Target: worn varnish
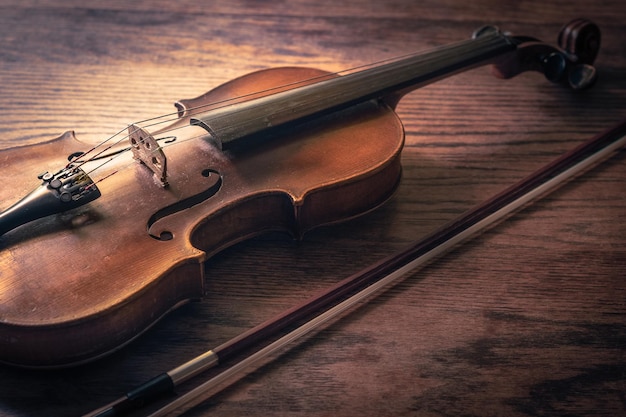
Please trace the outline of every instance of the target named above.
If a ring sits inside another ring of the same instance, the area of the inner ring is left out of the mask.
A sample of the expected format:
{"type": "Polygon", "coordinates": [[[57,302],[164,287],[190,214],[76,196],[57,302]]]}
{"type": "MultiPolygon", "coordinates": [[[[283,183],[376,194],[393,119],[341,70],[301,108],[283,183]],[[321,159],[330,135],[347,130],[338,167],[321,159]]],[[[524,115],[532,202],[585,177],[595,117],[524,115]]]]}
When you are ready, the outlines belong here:
{"type": "MultiPolygon", "coordinates": [[[[623,117],[626,58],[623,41],[625,12],[620,2],[524,2],[514,5],[485,2],[449,2],[217,2],[201,6],[191,2],[109,2],[88,7],[80,2],[2,2],[0,17],[0,96],[2,144],[8,146],[48,140],[71,128],[82,141],[99,141],[131,122],[170,111],[175,100],[196,95],[252,70],[285,65],[302,65],[332,71],[469,37],[472,30],[485,23],[496,23],[506,30],[552,40],[564,22],[579,15],[593,20],[603,29],[603,45],[597,64],[601,76],[595,88],[579,94],[564,90],[531,73],[510,81],[496,80],[483,68],[434,84],[404,98],[397,109],[408,133],[403,154],[403,181],[394,198],[379,210],[351,222],[310,232],[300,244],[274,233],[228,249],[206,264],[211,273],[205,301],[184,307],[121,352],[94,364],[62,372],[37,372],[0,368],[0,414],[10,416],[80,415],[111,400],[141,382],[233,336],[426,233],[623,117]]],[[[550,415],[621,415],[625,409],[625,221],[626,162],[623,153],[435,263],[262,369],[257,371],[190,415],[550,415]]]]}

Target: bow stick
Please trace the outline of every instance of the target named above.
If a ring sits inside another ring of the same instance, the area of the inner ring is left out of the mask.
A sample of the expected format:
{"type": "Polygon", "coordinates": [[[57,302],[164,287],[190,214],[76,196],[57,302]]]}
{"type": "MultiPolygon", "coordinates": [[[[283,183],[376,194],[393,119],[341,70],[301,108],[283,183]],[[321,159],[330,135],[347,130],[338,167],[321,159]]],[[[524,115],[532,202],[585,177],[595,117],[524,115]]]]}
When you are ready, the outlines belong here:
{"type": "Polygon", "coordinates": [[[424,265],[434,258],[441,255],[463,241],[492,225],[528,203],[549,192],[602,161],[626,144],[626,118],[613,128],[588,140],[517,183],[470,210],[424,238],[415,242],[405,249],[349,277],[298,305],[170,371],[163,373],[111,403],[83,417],[107,417],[118,416],[140,407],[193,377],[219,364],[232,360],[253,346],[268,339],[279,338],[156,411],[150,417],[177,416],[203,402],[238,375],[272,355],[283,350],[285,346],[319,328],[329,321],[382,289],[396,283],[408,272],[424,265]]]}

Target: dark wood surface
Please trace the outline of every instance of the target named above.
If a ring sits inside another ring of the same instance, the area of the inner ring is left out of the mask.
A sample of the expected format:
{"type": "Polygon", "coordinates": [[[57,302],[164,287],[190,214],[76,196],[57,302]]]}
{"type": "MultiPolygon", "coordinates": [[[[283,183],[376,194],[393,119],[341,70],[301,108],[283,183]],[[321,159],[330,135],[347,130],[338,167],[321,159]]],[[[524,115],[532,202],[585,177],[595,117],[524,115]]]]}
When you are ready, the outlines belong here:
{"type": "MultiPolygon", "coordinates": [[[[96,143],[134,121],[171,111],[174,100],[194,97],[224,82],[257,69],[287,65],[308,66],[334,71],[467,38],[480,25],[491,22],[510,32],[554,40],[562,24],[575,17],[592,18],[603,30],[603,47],[597,62],[600,78],[592,90],[576,93],[551,84],[535,73],[507,81],[495,79],[482,67],[421,89],[404,98],[397,110],[406,127],[403,181],[395,196],[381,208],[355,220],[314,230],[300,243],[280,234],[269,234],[231,247],[208,262],[207,298],[180,308],[123,350],[94,363],[68,370],[46,372],[0,367],[0,416],[78,416],[113,400],[136,385],[209,349],[419,238],[591,136],[615,124],[626,115],[626,10],[621,2],[543,1],[512,2],[476,1],[274,1],[148,1],[0,1],[0,147],[44,141],[72,128],[80,139],[96,143]]],[[[626,153],[622,150],[612,159],[425,268],[409,275],[403,282],[252,373],[188,414],[194,416],[270,415],[299,416],[409,415],[422,416],[617,416],[626,414],[626,184],[626,153]]]]}

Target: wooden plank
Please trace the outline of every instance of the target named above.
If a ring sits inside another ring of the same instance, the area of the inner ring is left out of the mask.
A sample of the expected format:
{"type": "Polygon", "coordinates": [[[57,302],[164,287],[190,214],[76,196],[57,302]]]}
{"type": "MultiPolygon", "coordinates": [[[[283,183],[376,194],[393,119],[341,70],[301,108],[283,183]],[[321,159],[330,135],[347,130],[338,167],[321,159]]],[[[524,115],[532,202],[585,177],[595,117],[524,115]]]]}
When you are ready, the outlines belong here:
{"type": "MultiPolygon", "coordinates": [[[[207,5],[186,1],[125,2],[7,1],[0,2],[0,140],[2,146],[39,142],[74,128],[79,139],[95,143],[133,122],[171,111],[174,100],[194,97],[222,83],[253,70],[284,65],[312,66],[334,71],[465,38],[481,23],[496,23],[506,30],[552,40],[567,19],[582,16],[594,19],[604,31],[603,48],[598,60],[600,79],[593,89],[577,94],[548,83],[538,74],[526,74],[509,82],[495,79],[483,68],[431,85],[406,97],[397,109],[407,131],[403,182],[391,202],[360,219],[310,232],[301,243],[275,233],[236,245],[207,262],[207,299],[181,308],[130,345],[110,357],[75,369],[43,372],[0,367],[0,416],[79,415],[110,401],[140,383],[212,347],[416,239],[624,117],[626,53],[623,41],[625,14],[621,2],[531,1],[513,5],[487,1],[357,1],[327,2],[298,0],[289,2],[214,1],[207,5]]],[[[428,416],[619,415],[624,412],[626,263],[626,163],[623,150],[615,158],[425,269],[410,275],[406,281],[241,381],[189,415],[413,415],[428,416]]]]}

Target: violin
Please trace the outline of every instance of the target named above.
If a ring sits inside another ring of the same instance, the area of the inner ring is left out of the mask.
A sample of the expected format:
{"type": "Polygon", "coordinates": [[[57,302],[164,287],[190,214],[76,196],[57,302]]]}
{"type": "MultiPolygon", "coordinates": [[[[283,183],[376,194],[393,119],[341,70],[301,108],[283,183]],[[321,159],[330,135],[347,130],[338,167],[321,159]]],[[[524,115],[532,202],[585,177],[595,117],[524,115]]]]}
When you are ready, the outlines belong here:
{"type": "Polygon", "coordinates": [[[600,46],[600,31],[594,23],[578,18],[561,29],[556,47],[528,36],[512,36],[490,26],[477,30],[471,39],[338,75],[311,68],[274,68],[242,76],[195,98],[177,101],[174,114],[134,123],[94,147],[80,142],[71,131],[44,143],[0,150],[7,185],[0,193],[0,362],[19,366],[45,368],[71,366],[94,360],[123,347],[176,307],[204,295],[203,283],[211,271],[205,271],[204,262],[219,251],[240,241],[268,231],[284,231],[299,239],[312,228],[353,218],[378,207],[391,197],[401,178],[400,157],[404,139],[403,125],[393,110],[402,96],[417,88],[468,69],[491,64],[496,77],[507,79],[526,71],[540,71],[546,78],[578,90],[591,86],[597,76],[593,64],[600,46]]]}

